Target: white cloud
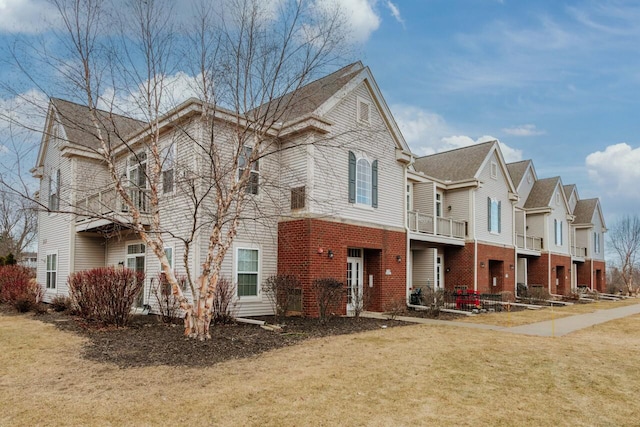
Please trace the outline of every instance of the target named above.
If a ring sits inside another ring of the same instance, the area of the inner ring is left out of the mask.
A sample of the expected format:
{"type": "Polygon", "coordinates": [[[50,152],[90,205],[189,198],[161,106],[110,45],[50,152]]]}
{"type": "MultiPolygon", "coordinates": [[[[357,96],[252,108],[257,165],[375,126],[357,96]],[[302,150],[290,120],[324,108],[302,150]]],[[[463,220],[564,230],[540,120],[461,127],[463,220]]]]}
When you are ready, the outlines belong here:
{"type": "MultiPolygon", "coordinates": [[[[402,133],[413,152],[420,156],[467,146],[498,139],[493,136],[485,135],[475,139],[460,132],[448,125],[446,121],[441,115],[408,105],[397,104],[390,107],[402,133]]],[[[518,161],[522,159],[522,151],[500,142],[501,149],[507,162],[518,161]]]]}
{"type": "Polygon", "coordinates": [[[0,0],[0,33],[4,32],[11,33],[24,33],[33,34],[42,32],[49,28],[52,24],[51,17],[56,15],[52,6],[47,2],[40,0],[0,0]]]}
{"type": "Polygon", "coordinates": [[[389,9],[392,15],[396,20],[399,23],[404,27],[405,23],[404,19],[402,17],[399,9],[398,6],[389,0],[387,0],[387,6],[389,9]]]}
{"type": "Polygon", "coordinates": [[[329,10],[337,5],[340,9],[341,13],[345,20],[350,30],[350,35],[353,42],[358,43],[363,43],[367,41],[371,34],[379,28],[381,20],[374,8],[376,0],[316,0],[316,4],[319,8],[329,10]]]}
{"type": "Polygon", "coordinates": [[[40,131],[43,128],[48,105],[48,98],[46,94],[37,90],[33,89],[9,98],[0,98],[0,137],[4,139],[12,139],[16,140],[29,139],[33,138],[32,133],[40,131]]]}
{"type": "Polygon", "coordinates": [[[632,197],[636,199],[640,199],[640,187],[637,185],[640,180],[640,168],[637,167],[640,162],[640,147],[634,149],[626,143],[620,143],[608,146],[604,151],[599,151],[589,154],[586,158],[586,164],[589,176],[595,183],[604,189],[611,195],[623,195],[632,197]]]}
{"type": "Polygon", "coordinates": [[[517,136],[532,136],[541,135],[545,134],[545,131],[537,129],[536,125],[530,124],[525,124],[523,125],[515,126],[508,128],[503,128],[502,131],[508,135],[517,136]]]}

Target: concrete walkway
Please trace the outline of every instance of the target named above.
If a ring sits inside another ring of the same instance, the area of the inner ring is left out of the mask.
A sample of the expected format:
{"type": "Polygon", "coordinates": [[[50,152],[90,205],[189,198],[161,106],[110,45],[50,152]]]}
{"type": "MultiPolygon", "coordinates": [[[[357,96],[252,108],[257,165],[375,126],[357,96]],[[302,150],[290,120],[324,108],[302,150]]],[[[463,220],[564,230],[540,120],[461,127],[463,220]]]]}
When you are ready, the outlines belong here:
{"type": "MultiPolygon", "coordinates": [[[[562,336],[572,332],[598,324],[640,313],[640,303],[622,307],[604,310],[598,310],[592,313],[580,314],[547,321],[512,327],[506,327],[491,325],[422,318],[406,316],[397,316],[396,320],[420,324],[451,326],[498,331],[527,335],[542,336],[562,336]]],[[[361,316],[380,319],[388,319],[388,316],[381,313],[365,312],[361,316]]]]}

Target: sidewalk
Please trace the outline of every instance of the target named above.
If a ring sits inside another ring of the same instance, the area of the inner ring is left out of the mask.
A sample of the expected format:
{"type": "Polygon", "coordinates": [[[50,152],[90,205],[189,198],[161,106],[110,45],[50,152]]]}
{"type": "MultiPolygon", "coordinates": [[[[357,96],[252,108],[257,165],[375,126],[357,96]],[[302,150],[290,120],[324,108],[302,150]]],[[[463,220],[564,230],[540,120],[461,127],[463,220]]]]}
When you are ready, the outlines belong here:
{"type": "MultiPolygon", "coordinates": [[[[547,321],[512,327],[506,327],[491,325],[421,318],[406,316],[397,316],[396,320],[420,324],[464,327],[469,328],[500,331],[505,332],[527,335],[542,336],[562,336],[575,331],[593,326],[602,323],[636,314],[640,314],[640,303],[632,305],[604,310],[598,310],[592,313],[580,314],[547,321]]],[[[365,317],[381,319],[388,319],[388,316],[381,313],[365,312],[361,315],[365,317]]]]}
{"type": "Polygon", "coordinates": [[[505,331],[520,334],[542,336],[562,336],[575,331],[593,326],[602,323],[636,314],[640,314],[640,303],[632,305],[616,308],[604,310],[598,310],[592,313],[581,314],[548,321],[541,322],[509,328],[504,328],[505,331]]]}

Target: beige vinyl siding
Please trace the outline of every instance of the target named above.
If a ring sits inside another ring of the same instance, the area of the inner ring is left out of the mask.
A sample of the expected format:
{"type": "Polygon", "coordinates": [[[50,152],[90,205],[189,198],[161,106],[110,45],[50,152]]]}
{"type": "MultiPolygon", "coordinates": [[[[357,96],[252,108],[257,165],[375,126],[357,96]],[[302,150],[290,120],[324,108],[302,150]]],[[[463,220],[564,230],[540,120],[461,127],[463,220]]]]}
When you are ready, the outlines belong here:
{"type": "Polygon", "coordinates": [[[435,186],[433,182],[427,182],[425,183],[417,183],[413,184],[413,210],[422,213],[430,215],[435,215],[434,207],[435,205],[435,198],[434,194],[435,186]]]}
{"type": "MultiPolygon", "coordinates": [[[[37,280],[45,291],[44,300],[48,302],[56,295],[68,295],[67,280],[70,270],[71,263],[70,252],[70,238],[75,220],[74,215],[66,213],[50,213],[41,210],[38,214],[38,247],[37,280]],[[46,255],[57,252],[56,289],[46,290],[46,255]]],[[[71,186],[72,180],[72,166],[71,159],[62,157],[58,147],[60,140],[48,142],[44,158],[43,177],[40,181],[40,201],[47,207],[49,202],[49,180],[51,176],[55,176],[57,170],[60,169],[61,179],[60,211],[69,210],[69,204],[72,194],[71,186]]],[[[63,131],[60,127],[58,133],[63,137],[63,131]]]]}
{"type": "Polygon", "coordinates": [[[469,190],[463,189],[458,190],[451,190],[446,192],[445,197],[447,201],[443,206],[444,216],[455,220],[464,221],[469,221],[470,215],[469,190]],[[452,206],[450,211],[447,206],[452,206]]]}
{"type": "Polygon", "coordinates": [[[577,203],[577,199],[575,193],[576,192],[571,192],[569,200],[569,203],[570,211],[573,212],[577,203]]]}
{"type": "Polygon", "coordinates": [[[545,251],[549,249],[548,230],[546,229],[545,214],[536,214],[534,215],[527,215],[526,223],[529,228],[527,231],[527,236],[535,237],[539,237],[543,239],[542,247],[545,251]]]}
{"type": "Polygon", "coordinates": [[[75,233],[74,258],[74,272],[106,266],[106,243],[105,238],[87,235],[83,233],[75,233]]]}
{"type": "Polygon", "coordinates": [[[575,244],[573,244],[577,247],[583,247],[587,248],[587,253],[588,257],[592,257],[595,255],[593,251],[593,244],[592,240],[593,240],[592,234],[593,230],[589,228],[590,229],[575,229],[575,244]]]}
{"type": "Polygon", "coordinates": [[[412,288],[424,288],[428,286],[434,287],[435,273],[434,259],[436,248],[424,248],[426,249],[412,250],[413,263],[412,266],[412,288]]]}
{"type": "Polygon", "coordinates": [[[313,173],[313,160],[314,149],[313,144],[314,138],[313,134],[284,142],[279,153],[279,171],[280,205],[282,209],[281,215],[298,215],[309,211],[314,202],[312,182],[311,178],[313,173]],[[295,188],[305,186],[305,208],[291,212],[291,189],[295,188]]]}
{"type": "Polygon", "coordinates": [[[375,226],[386,226],[404,228],[403,222],[406,191],[404,177],[404,167],[395,160],[396,145],[376,106],[364,81],[336,105],[325,117],[335,123],[331,128],[330,138],[324,143],[318,142],[314,148],[314,204],[312,213],[337,217],[349,220],[363,221],[375,226]],[[378,160],[378,208],[362,207],[348,202],[348,151],[353,151],[357,158],[364,157],[371,161],[378,160]],[[356,120],[356,106],[358,97],[371,103],[370,115],[371,125],[358,124],[356,120]]]}
{"type": "Polygon", "coordinates": [[[499,160],[494,151],[484,166],[480,174],[479,179],[483,183],[481,187],[476,190],[475,204],[476,228],[475,232],[478,240],[494,244],[513,245],[514,240],[513,235],[513,208],[509,196],[509,187],[499,160]],[[500,233],[488,232],[488,216],[487,199],[492,198],[501,202],[501,229],[500,233]],[[491,178],[491,163],[494,162],[498,165],[497,172],[497,178],[491,178]]]}
{"type": "Polygon", "coordinates": [[[515,230],[516,234],[528,235],[528,230],[526,230],[526,225],[527,227],[525,216],[525,212],[521,210],[516,209],[515,212],[515,230]]]}
{"type": "Polygon", "coordinates": [[[597,232],[600,237],[600,253],[598,254],[594,253],[594,245],[592,241],[590,246],[588,248],[588,254],[592,254],[591,257],[596,260],[604,261],[605,257],[604,255],[605,249],[605,235],[603,231],[604,227],[601,220],[598,209],[596,209],[593,217],[592,222],[594,226],[591,230],[591,240],[593,240],[593,232],[597,232]]]}

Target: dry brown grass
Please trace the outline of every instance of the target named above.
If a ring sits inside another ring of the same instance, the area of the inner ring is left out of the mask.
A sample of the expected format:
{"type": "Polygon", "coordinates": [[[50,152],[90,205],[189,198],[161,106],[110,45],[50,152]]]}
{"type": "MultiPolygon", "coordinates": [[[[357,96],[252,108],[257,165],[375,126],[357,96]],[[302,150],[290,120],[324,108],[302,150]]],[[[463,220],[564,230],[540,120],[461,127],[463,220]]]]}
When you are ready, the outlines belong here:
{"type": "Polygon", "coordinates": [[[485,313],[475,316],[465,317],[458,320],[468,323],[477,323],[507,327],[515,326],[551,320],[578,314],[591,313],[598,310],[602,310],[640,303],[640,300],[636,298],[630,298],[625,300],[615,301],[599,301],[591,303],[583,303],[566,306],[545,307],[537,310],[525,310],[508,313],[507,311],[492,313],[485,313]]]}
{"type": "Polygon", "coordinates": [[[576,426],[609,425],[637,425],[640,361],[640,315],[615,321],[559,338],[529,337],[497,332],[442,326],[419,325],[309,341],[249,359],[233,361],[202,369],[180,369],[164,367],[122,369],[81,359],[82,339],[25,316],[0,316],[0,425],[231,425],[256,426],[319,425],[509,425],[576,426]]]}

